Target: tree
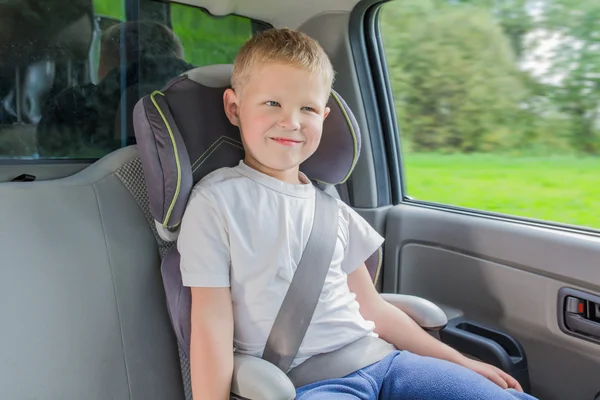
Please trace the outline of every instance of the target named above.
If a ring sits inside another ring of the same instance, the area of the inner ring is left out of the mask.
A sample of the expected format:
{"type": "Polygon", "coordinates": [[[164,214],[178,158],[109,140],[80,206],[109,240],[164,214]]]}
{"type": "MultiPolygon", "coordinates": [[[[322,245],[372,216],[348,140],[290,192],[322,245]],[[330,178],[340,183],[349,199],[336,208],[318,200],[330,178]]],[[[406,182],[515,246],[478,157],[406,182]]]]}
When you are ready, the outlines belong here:
{"type": "Polygon", "coordinates": [[[419,4],[415,2],[399,2],[386,5],[381,22],[397,111],[402,132],[410,141],[415,151],[456,151],[461,152],[490,151],[508,147],[519,140],[521,133],[518,122],[524,113],[522,106],[526,96],[510,43],[490,12],[479,7],[468,5],[455,6],[432,1],[419,4]]]}
{"type": "Polygon", "coordinates": [[[525,40],[528,34],[535,26],[532,14],[529,10],[534,3],[539,2],[539,0],[454,0],[454,4],[465,4],[472,5],[491,12],[493,16],[500,25],[503,31],[508,38],[514,52],[519,60],[527,52],[525,40]]]}
{"type": "Polygon", "coordinates": [[[585,153],[596,153],[600,151],[600,141],[598,135],[600,108],[600,3],[596,0],[545,0],[539,24],[547,33],[555,35],[556,45],[549,61],[550,66],[544,76],[552,82],[548,84],[548,95],[561,111],[569,115],[571,122],[571,140],[576,149],[585,153]]]}

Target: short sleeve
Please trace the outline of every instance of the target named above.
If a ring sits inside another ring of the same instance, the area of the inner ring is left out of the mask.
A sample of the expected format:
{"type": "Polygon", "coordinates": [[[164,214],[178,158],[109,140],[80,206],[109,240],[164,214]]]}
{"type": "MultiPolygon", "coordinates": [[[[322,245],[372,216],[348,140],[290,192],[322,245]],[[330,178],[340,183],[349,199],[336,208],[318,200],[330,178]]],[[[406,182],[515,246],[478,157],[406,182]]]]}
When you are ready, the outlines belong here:
{"type": "Polygon", "coordinates": [[[372,255],[377,251],[384,241],[383,237],[362,217],[354,210],[342,202],[339,201],[343,220],[346,226],[346,240],[344,252],[344,259],[342,263],[342,269],[346,274],[350,274],[364,263],[372,255]]]}
{"type": "Polygon", "coordinates": [[[180,231],[177,242],[177,246],[181,259],[180,263],[183,285],[191,287],[230,287],[230,281],[229,273],[230,263],[229,243],[226,226],[215,203],[209,195],[201,190],[193,190],[181,223],[180,231]]]}

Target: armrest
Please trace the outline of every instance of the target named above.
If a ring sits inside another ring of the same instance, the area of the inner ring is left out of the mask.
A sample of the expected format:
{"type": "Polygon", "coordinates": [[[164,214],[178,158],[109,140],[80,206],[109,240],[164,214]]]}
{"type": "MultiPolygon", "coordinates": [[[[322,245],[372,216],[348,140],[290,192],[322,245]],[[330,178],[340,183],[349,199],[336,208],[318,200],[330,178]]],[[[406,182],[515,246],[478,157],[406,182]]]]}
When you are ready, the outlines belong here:
{"type": "Polygon", "coordinates": [[[386,301],[403,311],[425,330],[436,331],[442,330],[447,325],[448,321],[447,317],[440,307],[428,300],[418,297],[409,295],[386,293],[381,293],[381,297],[386,301]]]}
{"type": "Polygon", "coordinates": [[[273,364],[260,358],[247,355],[238,354],[234,354],[234,367],[231,388],[231,392],[244,398],[255,400],[290,400],[295,399],[296,395],[295,387],[285,373],[273,364]]]}

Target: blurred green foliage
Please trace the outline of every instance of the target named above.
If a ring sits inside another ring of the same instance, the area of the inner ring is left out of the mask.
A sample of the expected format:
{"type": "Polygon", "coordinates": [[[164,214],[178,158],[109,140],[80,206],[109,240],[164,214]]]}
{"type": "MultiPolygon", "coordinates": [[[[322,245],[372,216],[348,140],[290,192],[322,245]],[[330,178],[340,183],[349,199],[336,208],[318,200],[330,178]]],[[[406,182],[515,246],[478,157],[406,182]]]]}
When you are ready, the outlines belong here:
{"type": "Polygon", "coordinates": [[[386,3],[380,15],[380,22],[404,155],[404,177],[408,195],[416,199],[565,223],[600,228],[600,198],[598,173],[600,160],[600,2],[593,0],[400,0],[386,3]]]}
{"type": "Polygon", "coordinates": [[[600,2],[590,0],[403,0],[384,4],[380,20],[398,118],[406,148],[422,152],[434,151],[444,153],[498,152],[516,154],[600,154],[600,2]]]}

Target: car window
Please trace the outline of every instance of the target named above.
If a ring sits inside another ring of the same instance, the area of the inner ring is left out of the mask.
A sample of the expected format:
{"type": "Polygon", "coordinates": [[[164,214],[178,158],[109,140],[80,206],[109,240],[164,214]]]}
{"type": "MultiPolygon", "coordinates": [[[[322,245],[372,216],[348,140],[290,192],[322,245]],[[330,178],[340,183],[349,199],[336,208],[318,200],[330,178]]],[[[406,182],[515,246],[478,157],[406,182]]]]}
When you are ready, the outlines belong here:
{"type": "Polygon", "coordinates": [[[94,0],[93,2],[95,15],[97,16],[111,19],[124,21],[126,19],[125,14],[125,2],[121,0],[94,0]]]}
{"type": "Polygon", "coordinates": [[[379,21],[401,138],[405,195],[414,200],[501,214],[600,229],[600,188],[598,177],[600,166],[600,50],[598,45],[600,4],[596,2],[576,2],[568,0],[526,1],[434,1],[407,0],[389,2],[382,7],[379,21]]]}
{"type": "Polygon", "coordinates": [[[252,23],[250,19],[237,16],[228,16],[220,18],[214,18],[201,9],[175,3],[170,6],[172,29],[180,39],[185,50],[185,60],[197,66],[225,63],[232,63],[239,49],[252,33],[252,23]],[[199,43],[204,44],[199,47],[199,43]]]}
{"type": "Polygon", "coordinates": [[[119,148],[135,142],[131,116],[134,105],[140,97],[160,88],[172,78],[194,67],[211,64],[232,62],[238,49],[258,25],[251,20],[240,16],[213,17],[203,10],[188,5],[155,3],[170,9],[164,13],[141,13],[140,21],[126,21],[125,0],[70,1],[66,8],[67,0],[43,0],[43,7],[33,7],[38,0],[0,4],[0,159],[97,159],[119,148]]]}

